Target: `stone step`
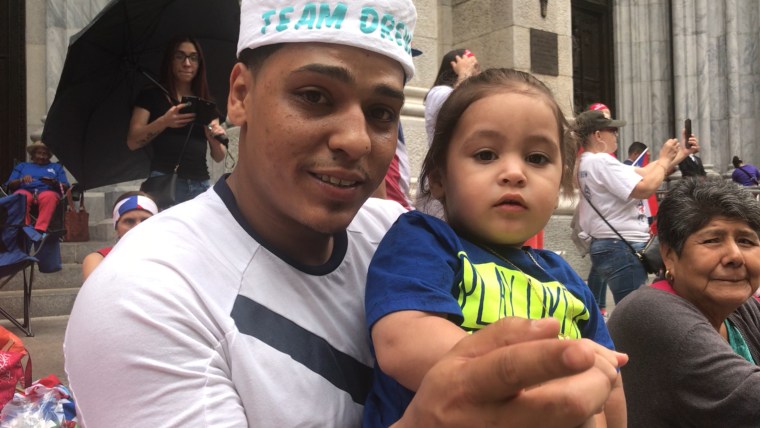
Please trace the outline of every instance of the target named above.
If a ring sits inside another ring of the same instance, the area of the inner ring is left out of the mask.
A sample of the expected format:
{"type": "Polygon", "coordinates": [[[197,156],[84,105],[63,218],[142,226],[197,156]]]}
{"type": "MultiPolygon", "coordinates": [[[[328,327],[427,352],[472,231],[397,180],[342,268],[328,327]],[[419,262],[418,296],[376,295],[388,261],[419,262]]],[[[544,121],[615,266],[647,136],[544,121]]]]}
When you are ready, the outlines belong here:
{"type": "MultiPolygon", "coordinates": [[[[88,241],[90,242],[72,243],[64,242],[60,244],[61,248],[62,267],[60,271],[52,273],[40,273],[36,266],[33,279],[30,314],[33,318],[54,316],[69,315],[77,294],[82,284],[81,273],[81,261],[88,253],[107,246],[112,242],[100,241],[88,241]]],[[[20,272],[0,290],[0,307],[20,319],[23,314],[23,274],[20,272]]]]}
{"type": "MultiPolygon", "coordinates": [[[[33,289],[31,299],[30,314],[32,318],[69,315],[77,295],[79,288],[64,288],[60,289],[33,289]]],[[[4,291],[0,292],[0,307],[1,307],[19,320],[23,318],[23,292],[20,290],[4,291]]]]}
{"type": "MultiPolygon", "coordinates": [[[[82,277],[81,264],[75,263],[67,263],[62,265],[62,270],[54,273],[40,273],[36,266],[34,271],[32,288],[34,296],[38,290],[53,289],[76,288],[82,285],[82,277]]],[[[14,291],[23,290],[23,274],[20,272],[0,290],[0,293],[10,291],[14,291]]]]}
{"type": "Polygon", "coordinates": [[[84,242],[61,242],[61,253],[62,263],[65,264],[73,263],[80,264],[86,255],[99,249],[113,245],[114,240],[99,240],[91,239],[90,241],[84,242]]]}

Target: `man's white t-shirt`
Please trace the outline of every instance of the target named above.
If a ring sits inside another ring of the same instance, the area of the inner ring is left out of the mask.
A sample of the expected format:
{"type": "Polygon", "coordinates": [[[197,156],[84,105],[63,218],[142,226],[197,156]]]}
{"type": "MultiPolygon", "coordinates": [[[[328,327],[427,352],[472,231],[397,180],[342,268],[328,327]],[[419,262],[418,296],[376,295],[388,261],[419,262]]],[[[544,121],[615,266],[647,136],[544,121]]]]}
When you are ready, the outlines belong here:
{"type": "Polygon", "coordinates": [[[320,266],[304,266],[280,254],[262,242],[244,220],[224,179],[199,197],[154,216],[127,234],[91,275],[77,296],[66,333],[64,348],[66,370],[84,427],[135,427],[180,426],[184,427],[251,426],[274,427],[301,426],[358,427],[371,380],[372,361],[364,312],[364,290],[369,262],[382,236],[404,210],[398,203],[370,198],[344,233],[336,235],[332,259],[320,266]]]}

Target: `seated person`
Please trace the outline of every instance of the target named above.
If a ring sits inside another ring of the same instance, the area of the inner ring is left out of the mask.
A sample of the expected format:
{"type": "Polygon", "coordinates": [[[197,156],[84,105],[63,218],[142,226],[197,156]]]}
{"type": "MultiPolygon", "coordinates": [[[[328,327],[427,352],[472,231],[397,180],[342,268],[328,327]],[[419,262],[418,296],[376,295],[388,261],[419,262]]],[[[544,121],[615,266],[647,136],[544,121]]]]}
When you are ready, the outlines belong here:
{"type": "Polygon", "coordinates": [[[757,186],[760,179],[760,170],[752,164],[744,164],[742,159],[737,156],[733,156],[732,163],[735,169],[732,173],[732,179],[734,182],[743,186],[757,186]]]}
{"type": "Polygon", "coordinates": [[[25,224],[31,224],[30,210],[33,204],[38,205],[38,216],[33,228],[42,233],[47,232],[48,226],[62,194],[69,186],[65,172],[62,166],[57,163],[50,162],[51,152],[43,142],[39,141],[27,146],[27,151],[31,158],[31,162],[22,162],[16,165],[5,185],[10,192],[26,195],[26,211],[25,224]]]}
{"type": "Polygon", "coordinates": [[[760,420],[760,366],[760,303],[753,296],[760,282],[760,206],[750,192],[730,181],[690,178],[685,179],[669,192],[660,205],[658,215],[658,232],[662,254],[666,269],[665,279],[631,293],[614,310],[607,324],[616,348],[630,356],[630,361],[622,369],[629,427],[757,427],[760,420]]]}
{"type": "MultiPolygon", "coordinates": [[[[145,220],[158,212],[157,204],[144,192],[136,191],[123,193],[116,201],[113,210],[113,221],[116,232],[116,239],[117,241],[122,237],[130,230],[145,220]]],[[[102,261],[106,257],[114,246],[110,246],[98,250],[87,255],[83,260],[82,266],[83,282],[92,272],[102,261]]]]}

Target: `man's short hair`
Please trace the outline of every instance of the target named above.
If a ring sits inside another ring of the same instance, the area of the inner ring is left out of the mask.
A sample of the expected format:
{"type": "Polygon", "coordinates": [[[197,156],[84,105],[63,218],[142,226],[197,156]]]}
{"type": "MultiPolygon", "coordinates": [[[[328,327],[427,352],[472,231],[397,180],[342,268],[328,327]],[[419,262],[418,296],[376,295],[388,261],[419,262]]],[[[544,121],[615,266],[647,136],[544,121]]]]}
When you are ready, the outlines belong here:
{"type": "Polygon", "coordinates": [[[646,145],[640,142],[637,141],[632,143],[628,150],[628,155],[629,157],[635,154],[639,154],[643,152],[647,147],[646,145]]]}

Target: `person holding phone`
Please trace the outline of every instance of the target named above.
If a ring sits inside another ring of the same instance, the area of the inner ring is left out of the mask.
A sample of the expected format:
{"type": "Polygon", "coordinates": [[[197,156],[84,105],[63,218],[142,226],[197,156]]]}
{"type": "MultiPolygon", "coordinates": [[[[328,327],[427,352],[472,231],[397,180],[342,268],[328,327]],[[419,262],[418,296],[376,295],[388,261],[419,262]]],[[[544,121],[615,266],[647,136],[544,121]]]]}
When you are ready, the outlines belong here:
{"type": "MultiPolygon", "coordinates": [[[[694,151],[687,156],[682,162],[678,164],[679,171],[681,172],[682,177],[706,177],[706,173],[701,158],[695,154],[699,151],[698,147],[694,151]]],[[[687,149],[691,148],[688,140],[693,135],[691,127],[691,119],[686,119],[684,124],[685,134],[684,143],[687,149]]]]}
{"type": "Polygon", "coordinates": [[[690,145],[688,149],[674,138],[666,140],[660,149],[658,159],[642,167],[624,164],[609,154],[618,151],[618,128],[626,125],[625,121],[613,119],[609,113],[599,110],[590,110],[579,114],[576,119],[576,132],[581,141],[584,151],[581,155],[578,168],[578,181],[580,190],[583,194],[579,202],[579,222],[581,230],[591,237],[590,251],[592,269],[611,290],[616,304],[647,281],[647,274],[641,263],[621,237],[637,250],[643,249],[650,237],[649,224],[643,201],[655,193],[669,173],[689,155],[699,150],[697,139],[692,135],[686,142],[690,145]]]}
{"type": "Polygon", "coordinates": [[[160,80],[167,93],[160,87],[154,85],[146,88],[138,95],[131,118],[127,142],[129,149],[136,150],[149,146],[153,149],[149,177],[172,173],[178,163],[175,201],[179,203],[193,198],[210,187],[210,177],[206,161],[207,146],[214,161],[221,162],[226,154],[226,148],[221,141],[225,133],[217,117],[204,125],[196,122],[195,106],[190,103],[176,103],[184,97],[197,97],[208,100],[210,96],[206,76],[203,53],[198,42],[188,36],[178,36],[170,41],[165,51],[162,63],[160,80]]]}

